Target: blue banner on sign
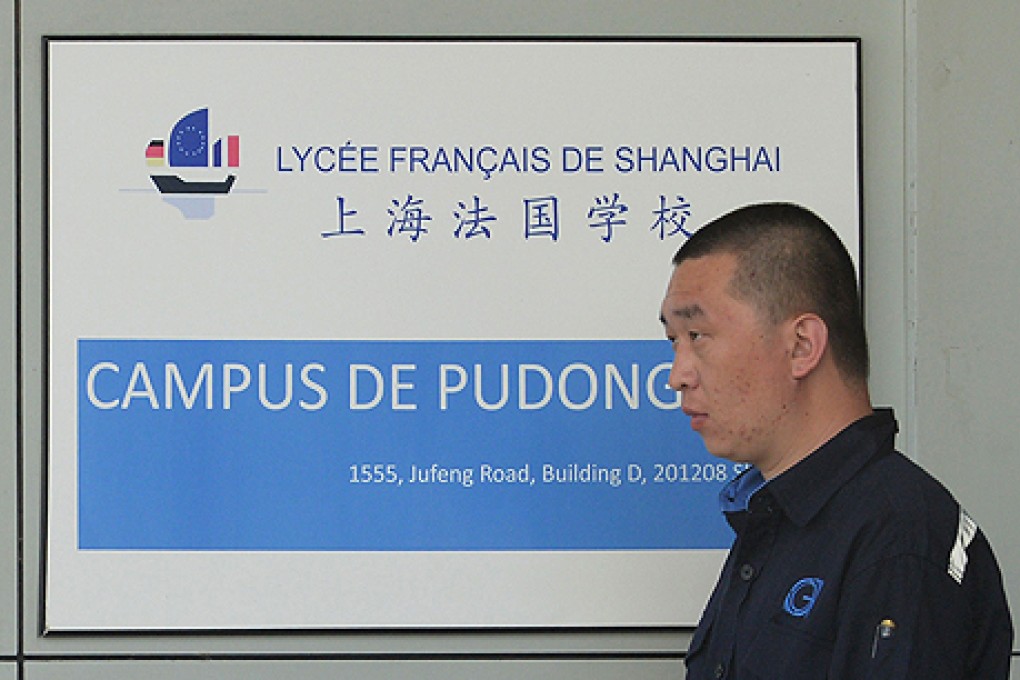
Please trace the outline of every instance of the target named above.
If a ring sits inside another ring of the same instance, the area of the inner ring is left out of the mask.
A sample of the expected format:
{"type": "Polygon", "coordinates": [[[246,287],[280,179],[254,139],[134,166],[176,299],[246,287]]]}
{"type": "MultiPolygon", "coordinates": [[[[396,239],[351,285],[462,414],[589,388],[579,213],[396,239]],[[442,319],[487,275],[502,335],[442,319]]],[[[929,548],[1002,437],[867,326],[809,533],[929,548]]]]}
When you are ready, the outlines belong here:
{"type": "Polygon", "coordinates": [[[664,341],[390,341],[80,340],[78,344],[78,402],[79,548],[109,550],[491,551],[518,550],[638,550],[727,548],[733,538],[718,512],[717,492],[740,468],[710,456],[678,407],[678,398],[666,385],[671,354],[664,341]]]}

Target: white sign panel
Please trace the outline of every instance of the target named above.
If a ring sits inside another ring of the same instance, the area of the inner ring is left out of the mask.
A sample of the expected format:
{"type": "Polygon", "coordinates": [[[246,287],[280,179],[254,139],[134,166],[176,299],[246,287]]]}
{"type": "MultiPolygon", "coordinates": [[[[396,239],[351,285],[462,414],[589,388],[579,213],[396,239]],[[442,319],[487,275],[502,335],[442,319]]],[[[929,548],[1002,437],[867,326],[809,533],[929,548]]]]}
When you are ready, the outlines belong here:
{"type": "Polygon", "coordinates": [[[718,512],[715,495],[741,468],[707,455],[666,384],[671,355],[656,318],[672,255],[698,225],[745,202],[784,200],[806,204],[836,226],[854,254],[859,250],[857,42],[795,42],[58,39],[48,41],[49,491],[45,618],[50,630],[291,629],[693,625],[732,537],[718,512]]]}

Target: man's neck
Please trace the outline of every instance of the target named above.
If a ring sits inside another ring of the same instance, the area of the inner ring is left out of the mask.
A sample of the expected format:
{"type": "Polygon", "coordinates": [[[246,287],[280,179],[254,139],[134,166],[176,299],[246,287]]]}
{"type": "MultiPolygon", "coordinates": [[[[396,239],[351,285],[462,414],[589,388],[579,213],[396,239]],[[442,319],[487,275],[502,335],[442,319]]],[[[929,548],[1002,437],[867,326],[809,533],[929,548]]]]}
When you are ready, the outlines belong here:
{"type": "Polygon", "coordinates": [[[867,387],[852,387],[840,380],[838,385],[815,385],[805,386],[805,392],[792,411],[792,416],[787,423],[789,436],[773,458],[763,461],[757,466],[766,479],[771,479],[781,474],[806,458],[854,422],[873,413],[867,387]]]}

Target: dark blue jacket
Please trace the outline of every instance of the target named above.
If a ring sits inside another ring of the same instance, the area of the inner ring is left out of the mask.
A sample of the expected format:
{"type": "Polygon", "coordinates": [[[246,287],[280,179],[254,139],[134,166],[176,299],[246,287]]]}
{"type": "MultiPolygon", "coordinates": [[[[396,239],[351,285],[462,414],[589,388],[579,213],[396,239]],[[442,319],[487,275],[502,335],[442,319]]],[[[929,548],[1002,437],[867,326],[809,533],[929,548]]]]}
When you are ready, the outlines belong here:
{"type": "Polygon", "coordinates": [[[726,516],[737,535],[718,582],[695,633],[687,658],[688,680],[866,680],[1004,680],[1008,677],[1013,631],[1000,573],[986,538],[946,489],[893,447],[896,425],[891,411],[880,411],[855,423],[791,469],[766,483],[753,467],[727,485],[721,497],[726,516]]]}

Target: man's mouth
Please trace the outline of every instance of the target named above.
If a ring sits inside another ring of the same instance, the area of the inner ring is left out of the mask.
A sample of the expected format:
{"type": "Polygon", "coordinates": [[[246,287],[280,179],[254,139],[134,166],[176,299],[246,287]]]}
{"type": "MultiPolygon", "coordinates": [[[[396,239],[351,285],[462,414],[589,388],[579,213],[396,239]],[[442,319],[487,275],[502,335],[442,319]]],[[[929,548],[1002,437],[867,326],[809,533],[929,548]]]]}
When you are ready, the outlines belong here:
{"type": "Polygon", "coordinates": [[[707,413],[698,411],[684,406],[681,411],[690,418],[691,426],[693,430],[698,431],[704,424],[708,417],[707,413]]]}

